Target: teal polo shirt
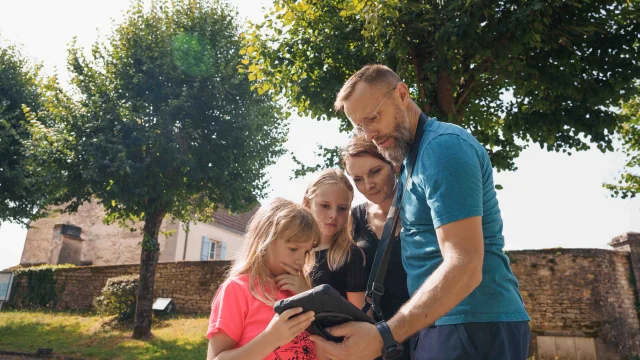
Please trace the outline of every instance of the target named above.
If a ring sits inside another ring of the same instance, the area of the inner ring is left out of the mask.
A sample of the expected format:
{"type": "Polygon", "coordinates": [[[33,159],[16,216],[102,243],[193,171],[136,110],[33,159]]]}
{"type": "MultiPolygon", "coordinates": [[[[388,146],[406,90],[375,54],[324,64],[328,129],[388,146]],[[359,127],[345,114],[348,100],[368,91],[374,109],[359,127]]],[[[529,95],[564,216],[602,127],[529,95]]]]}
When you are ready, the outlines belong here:
{"type": "MultiPolygon", "coordinates": [[[[470,133],[460,127],[431,118],[418,131],[424,131],[410,185],[403,197],[401,216],[402,226],[401,239],[403,264],[407,272],[409,292],[412,296],[443,261],[436,235],[436,228],[469,217],[481,216],[484,239],[484,259],[481,284],[457,306],[437,321],[435,325],[441,325],[476,322],[530,321],[517,286],[518,282],[511,270],[508,257],[504,253],[503,224],[493,180],[492,166],[486,150],[470,133]]],[[[403,189],[406,183],[406,160],[400,179],[403,189]]]]}

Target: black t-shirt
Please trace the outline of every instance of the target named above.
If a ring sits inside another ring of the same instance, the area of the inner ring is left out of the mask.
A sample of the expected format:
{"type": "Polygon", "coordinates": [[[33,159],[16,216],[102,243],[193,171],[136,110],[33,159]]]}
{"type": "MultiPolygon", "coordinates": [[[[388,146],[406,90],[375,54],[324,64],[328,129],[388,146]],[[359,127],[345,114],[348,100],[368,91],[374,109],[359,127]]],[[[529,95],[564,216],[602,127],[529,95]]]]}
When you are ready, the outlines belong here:
{"type": "Polygon", "coordinates": [[[345,262],[338,270],[330,271],[327,260],[327,255],[328,249],[319,250],[315,252],[316,258],[316,264],[310,275],[314,287],[320,285],[327,284],[331,286],[335,289],[346,299],[346,292],[363,292],[366,290],[365,261],[362,251],[353,243],[350,250],[350,255],[345,262]]]}
{"type": "MultiPolygon", "coordinates": [[[[402,263],[401,254],[401,246],[400,239],[396,237],[393,246],[385,278],[383,283],[385,291],[380,301],[381,311],[388,321],[409,298],[407,283],[407,275],[402,263]]],[[[367,217],[366,202],[352,208],[351,212],[353,221],[352,232],[352,237],[359,247],[363,249],[366,259],[365,274],[368,282],[373,262],[378,248],[379,240],[377,236],[368,225],[367,217]]]]}

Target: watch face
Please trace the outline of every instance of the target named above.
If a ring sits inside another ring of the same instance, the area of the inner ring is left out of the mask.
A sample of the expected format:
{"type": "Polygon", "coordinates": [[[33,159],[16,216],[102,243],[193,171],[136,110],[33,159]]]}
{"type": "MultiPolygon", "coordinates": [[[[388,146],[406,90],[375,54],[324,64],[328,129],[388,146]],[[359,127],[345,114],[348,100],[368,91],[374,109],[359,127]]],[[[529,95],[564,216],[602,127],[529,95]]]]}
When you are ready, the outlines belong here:
{"type": "Polygon", "coordinates": [[[391,360],[396,359],[402,355],[404,349],[402,344],[397,344],[393,346],[386,349],[386,351],[384,355],[384,359],[387,360],[391,360]]]}

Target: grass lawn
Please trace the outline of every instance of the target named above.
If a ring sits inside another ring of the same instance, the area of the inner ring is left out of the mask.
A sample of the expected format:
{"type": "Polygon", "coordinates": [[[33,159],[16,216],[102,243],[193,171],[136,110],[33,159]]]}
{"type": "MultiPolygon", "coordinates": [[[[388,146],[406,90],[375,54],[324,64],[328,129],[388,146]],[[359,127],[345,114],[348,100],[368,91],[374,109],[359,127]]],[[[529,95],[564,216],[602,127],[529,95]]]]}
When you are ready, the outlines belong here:
{"type": "Polygon", "coordinates": [[[188,360],[195,359],[202,360],[206,358],[207,341],[205,336],[208,320],[208,316],[178,316],[155,322],[152,331],[154,337],[148,342],[139,341],[130,339],[132,330],[105,330],[101,328],[102,318],[92,314],[78,314],[53,312],[1,311],[0,316],[0,350],[27,352],[36,352],[38,348],[52,348],[54,354],[91,359],[171,359],[188,360]]]}

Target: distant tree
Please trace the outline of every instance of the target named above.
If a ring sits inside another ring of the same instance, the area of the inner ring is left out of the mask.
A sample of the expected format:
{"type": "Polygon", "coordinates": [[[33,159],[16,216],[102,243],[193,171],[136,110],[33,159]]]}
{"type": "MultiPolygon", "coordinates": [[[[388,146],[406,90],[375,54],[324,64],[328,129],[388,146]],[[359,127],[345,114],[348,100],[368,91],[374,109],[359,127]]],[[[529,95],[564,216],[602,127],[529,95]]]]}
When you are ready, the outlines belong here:
{"type": "Polygon", "coordinates": [[[629,198],[634,198],[640,191],[640,97],[636,97],[623,105],[621,114],[627,120],[621,127],[619,131],[622,143],[622,150],[626,156],[626,163],[616,183],[605,183],[604,187],[608,189],[612,197],[629,198]]]}
{"type": "Polygon", "coordinates": [[[67,115],[71,105],[70,100],[59,87],[55,78],[45,78],[40,75],[41,65],[33,63],[23,56],[17,46],[0,44],[0,222],[8,221],[26,224],[29,220],[46,215],[45,208],[52,198],[60,194],[62,184],[60,180],[65,177],[56,168],[58,157],[50,154],[51,163],[42,161],[40,149],[32,143],[32,128],[36,123],[49,126],[61,120],[61,116],[67,115]]]}
{"type": "Polygon", "coordinates": [[[239,73],[241,41],[234,15],[229,6],[217,1],[178,1],[156,0],[150,9],[145,9],[141,0],[133,3],[124,20],[103,43],[96,42],[88,59],[74,41],[69,51],[69,66],[79,108],[76,118],[58,131],[73,144],[67,184],[66,211],[75,211],[78,206],[94,197],[104,206],[108,222],[140,221],[144,222],[138,295],[133,338],[140,339],[150,337],[155,272],[159,254],[158,236],[161,223],[168,214],[178,220],[207,219],[220,207],[233,211],[247,210],[255,205],[266,189],[265,171],[282,153],[287,128],[280,106],[271,98],[252,91],[247,77],[239,73]]]}

